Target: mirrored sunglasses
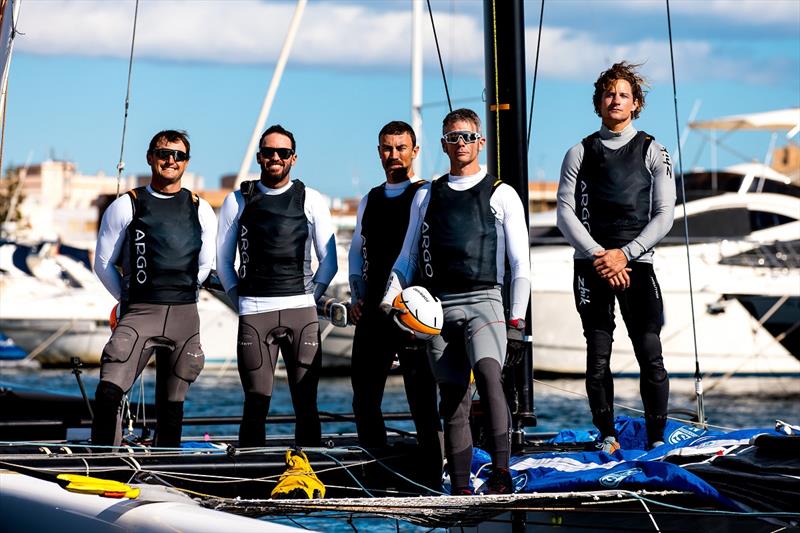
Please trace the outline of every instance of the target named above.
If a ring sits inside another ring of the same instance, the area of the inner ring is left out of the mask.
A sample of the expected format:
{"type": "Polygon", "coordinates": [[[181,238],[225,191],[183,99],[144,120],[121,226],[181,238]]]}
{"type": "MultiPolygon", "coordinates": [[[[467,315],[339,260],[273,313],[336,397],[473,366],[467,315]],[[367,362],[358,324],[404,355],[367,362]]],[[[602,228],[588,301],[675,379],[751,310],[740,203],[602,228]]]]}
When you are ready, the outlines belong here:
{"type": "Polygon", "coordinates": [[[451,144],[458,144],[459,139],[463,139],[465,144],[471,144],[477,142],[481,138],[481,134],[476,132],[468,131],[452,131],[447,133],[442,136],[442,140],[446,143],[451,144]]]}
{"type": "Polygon", "coordinates": [[[152,153],[157,159],[162,160],[168,160],[170,156],[173,157],[176,162],[181,162],[189,160],[189,155],[185,152],[180,150],[168,149],[162,148],[153,150],[152,153]]]}
{"type": "Polygon", "coordinates": [[[287,159],[294,154],[294,150],[287,148],[283,148],[261,147],[259,151],[262,157],[267,159],[271,159],[273,155],[277,153],[278,157],[283,160],[287,159]]]}

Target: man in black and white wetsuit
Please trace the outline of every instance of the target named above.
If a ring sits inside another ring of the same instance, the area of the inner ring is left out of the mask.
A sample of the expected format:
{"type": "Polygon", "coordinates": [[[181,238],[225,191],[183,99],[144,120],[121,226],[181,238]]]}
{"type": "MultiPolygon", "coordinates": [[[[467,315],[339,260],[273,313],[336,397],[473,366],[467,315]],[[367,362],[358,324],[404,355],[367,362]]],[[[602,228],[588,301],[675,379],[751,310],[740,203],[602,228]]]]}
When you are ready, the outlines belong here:
{"type": "Polygon", "coordinates": [[[653,268],[653,248],[672,227],[676,192],[670,158],[665,148],[644,132],[636,130],[632,123],[644,106],[643,80],[636,71],[636,66],[621,61],[602,73],[596,82],[593,100],[596,114],[602,118],[601,128],[568,151],[563,162],[558,192],[558,227],[575,250],[574,295],[587,344],[586,386],[594,423],[601,433],[602,449],[610,452],[619,448],[614,427],[613,404],[613,381],[610,369],[610,358],[613,339],[615,297],[618,302],[640,367],[640,386],[650,446],[662,443],[666,420],[669,389],[668,375],[664,367],[659,334],[664,321],[662,295],[653,268]]]}
{"type": "Polygon", "coordinates": [[[440,391],[440,409],[444,422],[445,448],[453,494],[469,494],[472,441],[469,422],[471,400],[470,375],[471,369],[487,416],[485,432],[492,457],[493,471],[487,484],[489,493],[513,493],[509,469],[509,412],[502,386],[502,370],[506,353],[506,327],[524,328],[524,318],[530,294],[530,266],[528,233],[522,202],[515,191],[481,169],[477,157],[485,142],[480,133],[480,119],[474,111],[459,108],[447,115],[443,122],[442,148],[450,160],[450,173],[419,190],[420,201],[414,200],[415,205],[400,255],[394,265],[382,306],[387,310],[401,289],[417,281],[442,300],[444,319],[443,332],[428,343],[429,357],[440,391]],[[511,269],[511,306],[506,319],[500,288],[503,284],[506,257],[511,269]]]}
{"type": "Polygon", "coordinates": [[[324,199],[317,191],[289,177],[297,157],[294,136],[278,124],[268,128],[261,137],[256,158],[261,168],[261,179],[242,183],[241,188],[226,197],[220,213],[217,247],[217,270],[222,284],[231,299],[238,307],[240,317],[237,350],[238,367],[245,395],[239,442],[241,447],[262,447],[266,444],[265,422],[271,400],[275,368],[279,349],[285,362],[296,419],[295,441],[298,446],[319,446],[321,437],[320,422],[317,406],[317,389],[321,359],[320,335],[316,304],[337,272],[334,231],[329,210],[324,199]],[[313,245],[319,264],[316,274],[311,271],[311,249],[313,245]],[[238,273],[234,265],[238,249],[239,259],[238,273]]]}
{"type": "Polygon", "coordinates": [[[356,225],[349,253],[349,276],[352,298],[352,317],[356,325],[352,354],[351,375],[353,391],[353,408],[360,445],[372,448],[386,447],[387,442],[386,429],[380,408],[387,376],[396,354],[399,360],[410,410],[414,420],[422,456],[420,466],[422,483],[437,488],[441,485],[442,459],[440,418],[438,414],[436,384],[428,361],[424,342],[415,340],[399,329],[379,307],[392,266],[400,251],[407,228],[413,199],[420,200],[416,193],[427,182],[415,176],[412,165],[419,151],[413,129],[406,122],[394,121],[385,125],[379,133],[378,151],[387,181],[372,189],[361,201],[358,208],[356,225]]]}
{"type": "Polygon", "coordinates": [[[204,365],[204,355],[200,344],[199,319],[197,308],[198,288],[213,267],[216,218],[209,204],[181,186],[181,179],[189,162],[190,144],[186,132],[167,130],[158,133],[152,138],[146,156],[152,172],[150,185],[134,189],[114,201],[104,213],[99,231],[94,264],[96,274],[107,289],[119,302],[120,319],[102,354],[100,380],[96,390],[92,442],[97,445],[119,445],[122,438],[118,415],[123,394],[129,390],[154,353],[156,357],[156,393],[157,423],[154,445],[162,447],[180,447],[184,402],[189,386],[198,376],[204,365]],[[115,267],[120,261],[122,277],[115,267]]]}

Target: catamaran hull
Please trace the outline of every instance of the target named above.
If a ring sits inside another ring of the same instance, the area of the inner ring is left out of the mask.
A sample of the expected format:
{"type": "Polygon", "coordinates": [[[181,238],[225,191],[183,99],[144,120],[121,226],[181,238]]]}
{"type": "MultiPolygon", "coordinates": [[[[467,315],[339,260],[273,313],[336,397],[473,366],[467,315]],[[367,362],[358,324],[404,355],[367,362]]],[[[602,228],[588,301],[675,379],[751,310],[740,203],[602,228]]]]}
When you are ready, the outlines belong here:
{"type": "Polygon", "coordinates": [[[296,532],[300,529],[203,508],[187,498],[183,501],[144,501],[137,499],[117,499],[69,492],[54,483],[7,471],[0,471],[0,514],[3,518],[3,529],[8,532],[51,531],[83,533],[125,531],[132,531],[154,533],[184,531],[218,533],[222,531],[251,532],[296,532]]]}

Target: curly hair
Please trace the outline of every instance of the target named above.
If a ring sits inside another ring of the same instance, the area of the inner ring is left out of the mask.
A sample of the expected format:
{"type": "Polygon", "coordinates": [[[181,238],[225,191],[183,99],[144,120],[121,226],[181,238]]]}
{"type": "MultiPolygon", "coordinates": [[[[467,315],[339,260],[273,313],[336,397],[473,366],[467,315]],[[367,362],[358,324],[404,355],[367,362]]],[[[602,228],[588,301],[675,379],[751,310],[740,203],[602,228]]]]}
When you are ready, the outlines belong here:
{"type": "Polygon", "coordinates": [[[615,81],[620,80],[625,80],[631,85],[633,98],[639,103],[631,118],[635,119],[639,117],[641,111],[645,105],[645,98],[646,92],[645,88],[649,87],[646,81],[636,70],[643,64],[635,64],[623,61],[613,64],[610,68],[601,73],[594,85],[595,90],[593,97],[594,108],[597,115],[601,116],[600,106],[603,94],[606,90],[612,87],[615,81]]]}

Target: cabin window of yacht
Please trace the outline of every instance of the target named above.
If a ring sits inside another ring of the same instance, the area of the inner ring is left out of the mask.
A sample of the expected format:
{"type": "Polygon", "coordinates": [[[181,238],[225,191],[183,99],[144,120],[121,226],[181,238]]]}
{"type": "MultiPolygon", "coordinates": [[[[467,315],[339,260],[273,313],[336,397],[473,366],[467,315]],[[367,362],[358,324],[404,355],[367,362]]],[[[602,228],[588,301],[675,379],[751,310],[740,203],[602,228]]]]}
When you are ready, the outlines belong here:
{"type": "MultiPolygon", "coordinates": [[[[708,211],[689,215],[688,225],[690,242],[701,242],[717,240],[723,238],[738,238],[743,237],[751,233],[751,222],[748,210],[744,208],[730,208],[708,211]]],[[[683,243],[684,229],[684,220],[680,218],[675,220],[673,226],[664,241],[665,244],[678,244],[683,243]]]]}
{"type": "Polygon", "coordinates": [[[780,214],[761,211],[750,211],[751,228],[753,232],[789,223],[797,220],[780,214]]]}
{"type": "MultiPolygon", "coordinates": [[[[690,215],[688,225],[690,242],[704,242],[727,238],[744,238],[754,231],[761,230],[792,222],[796,219],[775,213],[762,211],[751,211],[745,208],[728,208],[702,212],[690,215]]],[[[684,220],[680,218],[675,220],[672,228],[663,242],[667,244],[678,244],[683,243],[684,229],[684,220]]]]}
{"type": "Polygon", "coordinates": [[[767,193],[782,194],[800,198],[800,187],[793,184],[788,184],[773,180],[759,179],[758,178],[753,180],[747,192],[754,192],[767,193]]]}

